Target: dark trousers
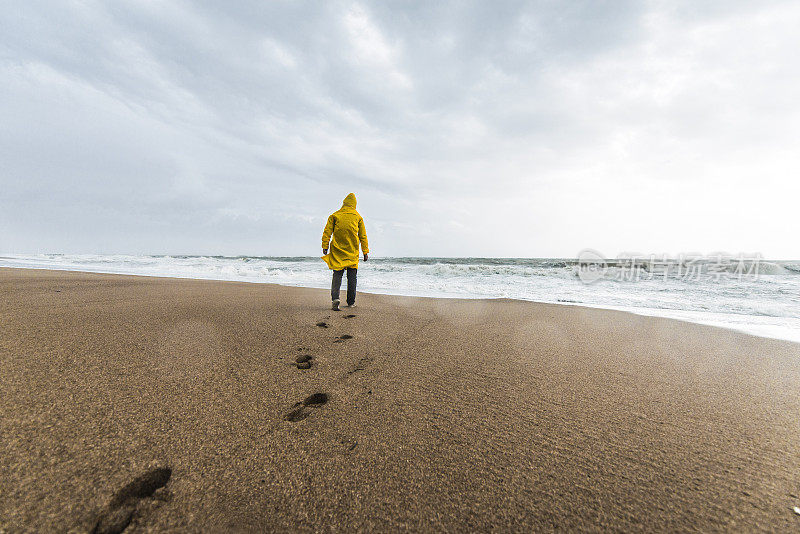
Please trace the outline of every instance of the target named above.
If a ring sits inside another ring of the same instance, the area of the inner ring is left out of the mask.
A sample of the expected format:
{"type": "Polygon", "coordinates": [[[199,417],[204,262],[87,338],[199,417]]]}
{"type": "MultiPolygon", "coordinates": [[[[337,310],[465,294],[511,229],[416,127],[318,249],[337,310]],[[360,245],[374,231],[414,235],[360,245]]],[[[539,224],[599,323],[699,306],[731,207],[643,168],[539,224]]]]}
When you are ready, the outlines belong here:
{"type": "MultiPolygon", "coordinates": [[[[356,294],[357,272],[357,268],[346,267],[347,275],[347,304],[351,305],[355,303],[356,294]]],[[[334,270],[333,273],[331,288],[331,296],[332,300],[339,300],[340,288],[345,269],[340,270],[334,270]]]]}

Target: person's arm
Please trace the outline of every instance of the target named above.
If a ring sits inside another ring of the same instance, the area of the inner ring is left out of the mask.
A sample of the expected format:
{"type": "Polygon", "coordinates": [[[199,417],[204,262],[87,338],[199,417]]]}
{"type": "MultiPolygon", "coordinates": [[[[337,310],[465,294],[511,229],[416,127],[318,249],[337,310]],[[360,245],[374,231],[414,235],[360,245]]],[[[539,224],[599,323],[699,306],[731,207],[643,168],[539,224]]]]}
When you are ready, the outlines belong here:
{"type": "Polygon", "coordinates": [[[368,256],[369,250],[367,236],[364,222],[362,217],[358,224],[358,235],[364,257],[364,261],[368,261],[368,256]]]}
{"type": "Polygon", "coordinates": [[[332,234],[334,230],[335,224],[335,220],[333,215],[330,215],[327,221],[322,237],[322,244],[323,254],[327,254],[330,240],[332,234]]]}

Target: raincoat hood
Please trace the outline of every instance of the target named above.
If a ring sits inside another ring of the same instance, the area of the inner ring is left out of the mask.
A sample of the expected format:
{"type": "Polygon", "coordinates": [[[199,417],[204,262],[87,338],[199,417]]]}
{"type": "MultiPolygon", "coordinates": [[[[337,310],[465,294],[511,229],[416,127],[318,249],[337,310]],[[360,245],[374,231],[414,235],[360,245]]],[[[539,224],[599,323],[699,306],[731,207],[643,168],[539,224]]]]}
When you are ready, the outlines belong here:
{"type": "Polygon", "coordinates": [[[357,201],[355,196],[353,193],[349,193],[345,198],[343,202],[343,208],[346,207],[353,208],[351,209],[356,209],[357,201]]]}

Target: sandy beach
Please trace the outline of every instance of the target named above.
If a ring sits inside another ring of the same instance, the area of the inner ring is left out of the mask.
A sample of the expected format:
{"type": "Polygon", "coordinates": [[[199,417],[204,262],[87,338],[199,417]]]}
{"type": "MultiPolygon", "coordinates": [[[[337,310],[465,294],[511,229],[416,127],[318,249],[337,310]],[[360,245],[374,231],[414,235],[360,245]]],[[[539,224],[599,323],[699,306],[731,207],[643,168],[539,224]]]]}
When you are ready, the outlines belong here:
{"type": "Polygon", "coordinates": [[[797,531],[800,524],[800,444],[800,345],[715,328],[612,311],[507,300],[455,300],[360,294],[355,310],[329,311],[327,291],[271,285],[0,268],[0,437],[0,531],[165,531],[493,531],[608,530],[637,531],[797,531]]]}

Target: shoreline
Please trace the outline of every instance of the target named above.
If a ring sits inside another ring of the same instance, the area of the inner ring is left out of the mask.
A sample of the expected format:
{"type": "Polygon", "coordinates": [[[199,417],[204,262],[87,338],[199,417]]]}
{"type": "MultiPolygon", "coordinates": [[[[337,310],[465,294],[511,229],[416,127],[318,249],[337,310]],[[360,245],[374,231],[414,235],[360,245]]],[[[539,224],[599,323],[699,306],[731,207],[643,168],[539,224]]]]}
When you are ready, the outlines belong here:
{"type": "MultiPolygon", "coordinates": [[[[719,321],[715,321],[701,317],[695,320],[674,316],[680,314],[688,315],[695,314],[712,315],[707,312],[700,312],[689,310],[650,308],[636,308],[620,306],[604,306],[573,302],[530,300],[526,299],[503,297],[473,297],[461,295],[420,295],[401,293],[387,293],[358,290],[363,294],[417,298],[478,301],[506,300],[545,305],[559,305],[601,310],[629,313],[638,316],[677,321],[683,323],[707,326],[764,339],[777,340],[791,343],[800,344],[800,332],[789,334],[785,330],[777,332],[773,330],[771,335],[766,334],[762,327],[759,332],[751,331],[719,321]]],[[[0,266],[0,269],[35,270],[111,275],[116,276],[131,276],[147,278],[223,282],[271,285],[282,287],[324,290],[327,288],[304,285],[297,285],[248,280],[236,280],[216,278],[199,278],[187,276],[175,276],[113,272],[114,271],[66,269],[57,269],[46,267],[12,267],[0,266]]]]}
{"type": "Polygon", "coordinates": [[[795,530],[800,519],[791,508],[800,504],[800,394],[800,346],[700,325],[619,312],[512,300],[461,300],[360,294],[357,309],[331,312],[325,290],[245,283],[39,270],[0,269],[0,369],[5,393],[0,398],[0,433],[7,437],[0,464],[6,492],[0,494],[0,530],[91,530],[103,517],[131,511],[129,531],[420,531],[493,530],[656,531],[795,530]],[[153,489],[129,501],[131,484],[153,489]],[[297,356],[309,357],[310,368],[297,367],[297,356]]]}

